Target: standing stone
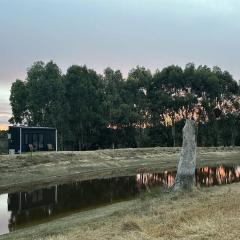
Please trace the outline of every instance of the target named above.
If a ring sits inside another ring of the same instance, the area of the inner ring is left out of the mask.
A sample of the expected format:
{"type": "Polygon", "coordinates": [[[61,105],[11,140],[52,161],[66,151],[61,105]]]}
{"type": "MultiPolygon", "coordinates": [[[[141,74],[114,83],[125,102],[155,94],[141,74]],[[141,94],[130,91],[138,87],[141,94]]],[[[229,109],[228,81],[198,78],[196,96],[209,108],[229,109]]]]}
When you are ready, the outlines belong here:
{"type": "Polygon", "coordinates": [[[196,129],[195,122],[192,120],[188,120],[187,118],[185,125],[183,129],[183,142],[182,147],[179,164],[178,165],[177,175],[175,181],[174,187],[174,191],[183,190],[190,190],[194,187],[195,183],[195,179],[196,157],[196,129]]]}

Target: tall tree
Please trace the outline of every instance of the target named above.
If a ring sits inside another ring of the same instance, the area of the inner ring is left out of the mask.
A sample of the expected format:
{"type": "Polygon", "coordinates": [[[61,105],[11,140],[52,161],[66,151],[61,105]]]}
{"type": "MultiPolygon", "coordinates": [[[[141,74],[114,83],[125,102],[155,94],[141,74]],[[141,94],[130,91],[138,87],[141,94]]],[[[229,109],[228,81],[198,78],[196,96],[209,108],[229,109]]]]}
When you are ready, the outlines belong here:
{"type": "Polygon", "coordinates": [[[52,62],[45,63],[40,61],[35,63],[28,69],[25,81],[17,80],[12,84],[10,100],[13,114],[10,123],[21,123],[38,126],[52,126],[58,128],[59,134],[60,146],[67,148],[74,143],[73,149],[89,148],[98,144],[102,147],[109,147],[113,144],[119,147],[154,146],[172,146],[179,145],[182,137],[180,130],[185,119],[197,119],[197,126],[198,144],[205,146],[234,145],[240,143],[239,124],[240,115],[239,111],[240,101],[238,85],[229,72],[223,71],[215,65],[212,69],[205,65],[196,67],[193,63],[187,64],[183,71],[179,66],[173,65],[157,71],[152,75],[149,70],[138,66],[130,71],[126,80],[124,80],[120,71],[106,68],[102,77],[94,71],[84,66],[71,66],[67,71],[66,75],[62,75],[60,70],[56,64],[52,62]]]}
{"type": "Polygon", "coordinates": [[[25,122],[27,117],[27,102],[28,94],[26,88],[26,83],[22,81],[17,79],[12,85],[11,88],[10,100],[10,104],[12,108],[12,113],[13,115],[11,119],[10,120],[11,123],[20,123],[20,124],[25,122]]]}
{"type": "Polygon", "coordinates": [[[27,77],[27,81],[26,85],[28,93],[28,109],[30,113],[30,120],[29,124],[43,126],[57,126],[57,117],[60,109],[63,93],[61,72],[57,65],[51,61],[45,65],[43,62],[38,62],[34,63],[32,67],[28,70],[27,77]]]}
{"type": "Polygon", "coordinates": [[[115,71],[112,68],[108,68],[104,70],[104,74],[103,78],[104,84],[105,97],[106,95],[105,101],[108,117],[108,122],[111,127],[117,126],[119,124],[120,112],[120,105],[122,104],[122,100],[121,91],[123,84],[123,78],[121,73],[119,70],[115,71]]]}
{"type": "Polygon", "coordinates": [[[69,123],[73,138],[74,138],[76,145],[75,147],[80,150],[86,148],[90,144],[96,143],[98,131],[105,123],[103,115],[104,111],[104,104],[103,85],[101,79],[94,70],[89,69],[85,66],[81,66],[73,65],[67,71],[65,78],[65,93],[68,110],[67,114],[69,123]]]}
{"type": "Polygon", "coordinates": [[[138,133],[136,141],[138,146],[143,146],[147,140],[146,137],[145,130],[148,125],[149,121],[149,105],[148,92],[149,84],[150,84],[152,80],[152,76],[151,71],[143,67],[138,66],[135,68],[131,69],[128,75],[128,78],[125,87],[126,87],[127,95],[126,103],[131,104],[134,108],[132,109],[136,118],[134,124],[137,129],[138,129],[138,133]]]}
{"type": "MultiPolygon", "coordinates": [[[[184,83],[183,73],[182,69],[178,66],[173,65],[163,69],[162,71],[157,71],[154,75],[151,90],[159,93],[151,93],[151,96],[155,96],[159,94],[165,98],[160,98],[161,102],[155,102],[154,105],[158,105],[158,107],[161,111],[160,115],[162,119],[160,120],[167,125],[171,125],[172,129],[173,146],[177,145],[176,144],[175,134],[175,128],[176,114],[180,109],[183,105],[184,101],[180,94],[183,90],[185,86],[184,83]]],[[[158,100],[158,97],[154,97],[154,100],[158,100]]]]}

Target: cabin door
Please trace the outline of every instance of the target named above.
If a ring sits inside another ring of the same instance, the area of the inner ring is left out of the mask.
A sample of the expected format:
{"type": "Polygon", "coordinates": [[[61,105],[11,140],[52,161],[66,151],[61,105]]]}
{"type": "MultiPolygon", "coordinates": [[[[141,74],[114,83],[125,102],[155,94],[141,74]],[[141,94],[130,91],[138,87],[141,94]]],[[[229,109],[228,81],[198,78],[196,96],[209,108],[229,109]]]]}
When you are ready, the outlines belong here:
{"type": "Polygon", "coordinates": [[[43,134],[33,134],[33,146],[35,150],[43,150],[44,146],[44,139],[43,134]]]}
{"type": "Polygon", "coordinates": [[[33,138],[33,144],[32,142],[33,148],[34,150],[38,150],[39,149],[38,138],[38,134],[33,134],[32,137],[33,135],[32,140],[33,138]]]}

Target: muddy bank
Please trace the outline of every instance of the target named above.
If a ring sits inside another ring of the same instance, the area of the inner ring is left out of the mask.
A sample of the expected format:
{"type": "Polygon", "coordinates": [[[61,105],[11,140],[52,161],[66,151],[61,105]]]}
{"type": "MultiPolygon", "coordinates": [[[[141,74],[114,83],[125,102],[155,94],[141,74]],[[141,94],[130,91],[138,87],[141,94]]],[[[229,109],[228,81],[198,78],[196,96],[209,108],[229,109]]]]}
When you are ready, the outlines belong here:
{"type": "Polygon", "coordinates": [[[240,194],[240,186],[238,182],[234,184],[197,190],[191,193],[182,195],[171,193],[163,193],[158,189],[153,190],[149,193],[144,194],[140,198],[131,201],[123,202],[100,208],[72,215],[46,224],[42,224],[34,227],[23,229],[7,235],[0,236],[0,240],[7,239],[27,239],[57,240],[78,239],[86,240],[109,239],[127,239],[131,240],[140,239],[178,239],[182,238],[187,239],[238,239],[239,235],[239,222],[240,206],[239,202],[240,194]]]}
{"type": "MultiPolygon", "coordinates": [[[[119,176],[128,176],[143,172],[162,172],[165,170],[175,170],[179,159],[180,148],[142,148],[137,149],[100,150],[96,151],[74,152],[52,152],[27,154],[11,156],[5,155],[0,155],[0,193],[35,189],[60,183],[93,179],[114,177],[119,176]]],[[[227,165],[240,164],[240,148],[221,148],[198,148],[197,161],[197,167],[212,166],[222,164],[227,165]]]]}

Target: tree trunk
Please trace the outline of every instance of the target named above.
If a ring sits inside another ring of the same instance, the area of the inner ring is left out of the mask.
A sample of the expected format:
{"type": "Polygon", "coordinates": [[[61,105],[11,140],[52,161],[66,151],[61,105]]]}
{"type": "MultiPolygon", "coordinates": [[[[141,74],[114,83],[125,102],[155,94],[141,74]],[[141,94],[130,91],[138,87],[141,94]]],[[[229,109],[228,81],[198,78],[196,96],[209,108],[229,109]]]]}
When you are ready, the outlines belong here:
{"type": "Polygon", "coordinates": [[[175,124],[174,122],[171,129],[173,142],[173,147],[176,147],[175,132],[175,124]]]}
{"type": "Polygon", "coordinates": [[[233,128],[231,131],[231,146],[234,147],[235,147],[235,137],[236,139],[235,135],[236,137],[235,131],[233,128]]]}
{"type": "Polygon", "coordinates": [[[188,120],[187,118],[185,125],[183,129],[183,142],[182,147],[179,164],[178,165],[177,175],[175,180],[174,191],[183,190],[192,190],[195,184],[195,179],[196,157],[196,129],[195,122],[192,120],[188,120]]]}
{"type": "Polygon", "coordinates": [[[83,137],[84,139],[83,134],[83,124],[81,120],[80,124],[81,134],[79,142],[79,149],[80,151],[83,150],[83,137]]]}
{"type": "Polygon", "coordinates": [[[231,128],[230,126],[231,132],[231,136],[230,145],[233,147],[235,147],[235,142],[237,134],[236,135],[237,131],[237,128],[236,130],[237,123],[235,118],[234,115],[231,115],[230,120],[229,118],[230,122],[231,128]]]}

